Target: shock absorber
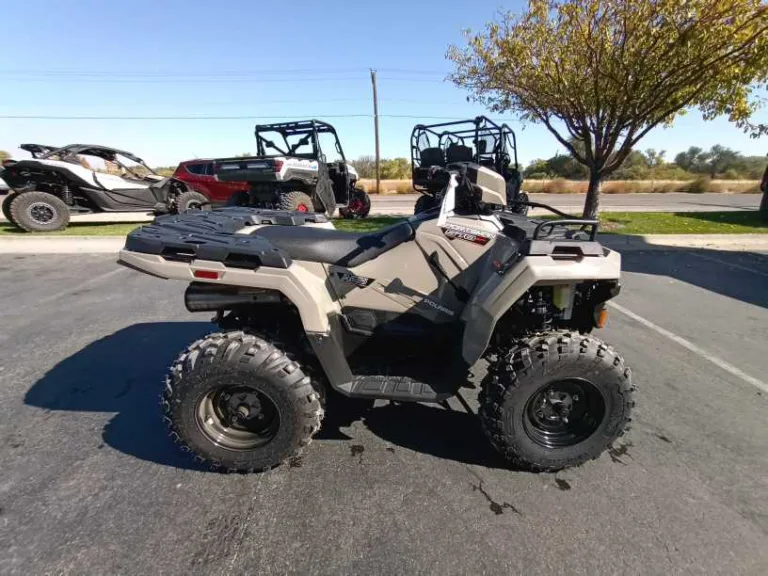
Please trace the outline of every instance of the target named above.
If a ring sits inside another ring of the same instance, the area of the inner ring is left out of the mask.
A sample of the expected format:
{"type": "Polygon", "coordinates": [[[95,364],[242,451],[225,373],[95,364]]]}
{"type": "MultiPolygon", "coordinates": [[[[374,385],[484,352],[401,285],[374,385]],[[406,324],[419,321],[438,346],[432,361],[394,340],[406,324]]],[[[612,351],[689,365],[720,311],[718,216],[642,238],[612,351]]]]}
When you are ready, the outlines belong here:
{"type": "Polygon", "coordinates": [[[69,206],[73,205],[73,197],[70,189],[68,185],[64,184],[61,189],[62,201],[69,206]]]}

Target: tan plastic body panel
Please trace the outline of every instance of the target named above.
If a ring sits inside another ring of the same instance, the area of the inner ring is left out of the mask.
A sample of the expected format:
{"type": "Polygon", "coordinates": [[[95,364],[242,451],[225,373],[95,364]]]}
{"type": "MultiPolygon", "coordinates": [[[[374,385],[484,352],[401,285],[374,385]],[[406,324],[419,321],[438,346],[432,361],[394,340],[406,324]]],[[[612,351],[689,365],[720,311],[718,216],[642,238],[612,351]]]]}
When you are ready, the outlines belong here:
{"type": "Polygon", "coordinates": [[[190,263],[166,261],[162,256],[120,250],[119,261],[161,278],[227,285],[246,286],[277,290],[296,305],[306,331],[326,333],[330,330],[328,315],[340,312],[339,304],[335,300],[335,295],[327,289],[327,274],[323,264],[310,262],[295,262],[286,269],[262,267],[256,270],[229,268],[220,262],[199,260],[190,263]],[[205,280],[194,277],[195,270],[219,271],[220,275],[219,280],[205,280]]]}
{"type": "Polygon", "coordinates": [[[606,249],[606,257],[584,257],[577,260],[564,260],[545,256],[525,257],[503,275],[499,275],[489,268],[462,315],[462,319],[466,325],[462,346],[462,355],[468,363],[473,364],[481,357],[488,345],[497,322],[522,295],[534,285],[546,285],[575,284],[592,280],[616,280],[620,279],[621,261],[620,254],[606,249]]]}
{"type": "Polygon", "coordinates": [[[450,223],[471,228],[486,234],[491,240],[484,246],[458,239],[448,239],[434,219],[418,223],[414,241],[406,242],[374,259],[353,268],[329,266],[329,276],[332,287],[339,296],[342,306],[397,313],[414,312],[436,323],[446,323],[456,321],[464,305],[456,297],[453,289],[439,272],[428,262],[433,253],[437,253],[437,260],[453,283],[461,286],[471,292],[478,280],[477,267],[471,266],[482,257],[492,242],[498,229],[493,223],[469,218],[450,218],[450,223]],[[370,285],[362,288],[354,284],[346,273],[350,273],[360,280],[371,279],[370,285]]]}

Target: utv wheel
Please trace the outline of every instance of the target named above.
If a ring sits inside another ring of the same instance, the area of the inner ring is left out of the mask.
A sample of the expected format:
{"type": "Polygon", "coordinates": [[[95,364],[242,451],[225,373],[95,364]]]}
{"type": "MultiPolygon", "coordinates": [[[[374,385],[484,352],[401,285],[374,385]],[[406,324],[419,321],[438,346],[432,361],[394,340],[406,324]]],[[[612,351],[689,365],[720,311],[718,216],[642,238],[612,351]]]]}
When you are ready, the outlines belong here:
{"type": "Polygon", "coordinates": [[[12,192],[2,199],[2,204],[1,208],[3,216],[9,223],[14,224],[13,218],[10,209],[10,205],[12,201],[20,192],[12,192]]]}
{"type": "Polygon", "coordinates": [[[303,212],[313,212],[314,210],[312,199],[307,194],[293,190],[292,192],[282,193],[279,199],[279,208],[283,210],[303,212]]]}
{"type": "Polygon", "coordinates": [[[18,227],[28,232],[49,232],[65,229],[70,219],[70,214],[67,205],[60,199],[54,195],[39,191],[19,192],[10,202],[9,210],[10,214],[9,220],[18,227]]]}
{"type": "MultiPolygon", "coordinates": [[[[510,203],[509,207],[508,207],[511,212],[525,216],[528,215],[529,210],[530,206],[524,204],[520,204],[510,203]]],[[[522,192],[517,195],[515,199],[516,201],[527,202],[529,201],[529,197],[527,193],[522,192]]]]}
{"type": "Polygon", "coordinates": [[[367,217],[370,212],[371,206],[370,196],[363,189],[355,189],[351,195],[349,203],[346,207],[339,210],[341,216],[345,219],[361,219],[367,217]]]}
{"type": "Polygon", "coordinates": [[[323,413],[318,395],[298,364],[281,351],[261,338],[238,331],[212,334],[194,343],[176,360],[167,379],[163,401],[174,438],[216,468],[240,472],[262,471],[275,466],[299,454],[319,428],[323,413]]]}
{"type": "Polygon", "coordinates": [[[417,200],[414,207],[414,214],[418,214],[428,210],[435,206],[435,200],[432,196],[426,195],[421,195],[417,200]]]}
{"type": "Polygon", "coordinates": [[[201,193],[192,190],[179,194],[176,199],[176,206],[178,213],[183,213],[189,211],[209,211],[211,208],[210,203],[207,197],[201,193]]]}
{"type": "Polygon", "coordinates": [[[250,205],[250,196],[248,192],[243,191],[239,191],[230,196],[227,202],[226,206],[246,207],[250,205]]]}
{"type": "Polygon", "coordinates": [[[491,366],[483,382],[480,400],[480,415],[482,426],[494,447],[516,466],[534,471],[555,471],[597,458],[614,441],[625,432],[633,405],[630,371],[616,352],[598,339],[584,335],[554,332],[530,338],[503,354],[491,366]]]}

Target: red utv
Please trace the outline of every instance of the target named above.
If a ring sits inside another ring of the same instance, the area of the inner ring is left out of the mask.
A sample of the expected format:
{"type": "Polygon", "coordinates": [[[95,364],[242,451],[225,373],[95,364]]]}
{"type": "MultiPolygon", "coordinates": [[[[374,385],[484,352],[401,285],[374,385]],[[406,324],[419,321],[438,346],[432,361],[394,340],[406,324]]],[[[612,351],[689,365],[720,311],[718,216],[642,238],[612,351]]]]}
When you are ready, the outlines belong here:
{"type": "Polygon", "coordinates": [[[214,160],[206,159],[197,159],[181,162],[174,172],[173,177],[186,183],[195,190],[205,195],[213,205],[226,205],[235,193],[249,191],[249,184],[245,182],[229,182],[216,179],[214,171],[214,160]]]}

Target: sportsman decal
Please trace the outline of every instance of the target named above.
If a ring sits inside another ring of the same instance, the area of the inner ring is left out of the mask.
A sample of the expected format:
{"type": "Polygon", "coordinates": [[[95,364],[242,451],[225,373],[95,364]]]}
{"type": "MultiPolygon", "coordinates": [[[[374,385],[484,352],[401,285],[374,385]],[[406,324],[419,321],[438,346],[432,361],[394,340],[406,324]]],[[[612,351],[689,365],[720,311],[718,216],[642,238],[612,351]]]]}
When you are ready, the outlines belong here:
{"type": "Polygon", "coordinates": [[[481,245],[486,245],[491,239],[495,238],[495,234],[491,232],[477,230],[449,223],[447,223],[442,228],[444,235],[451,239],[456,238],[481,245]]]}

